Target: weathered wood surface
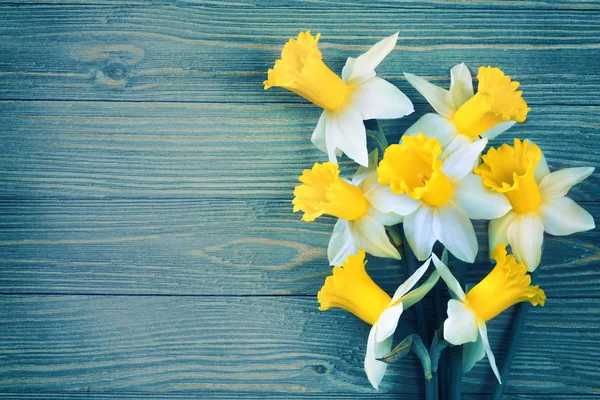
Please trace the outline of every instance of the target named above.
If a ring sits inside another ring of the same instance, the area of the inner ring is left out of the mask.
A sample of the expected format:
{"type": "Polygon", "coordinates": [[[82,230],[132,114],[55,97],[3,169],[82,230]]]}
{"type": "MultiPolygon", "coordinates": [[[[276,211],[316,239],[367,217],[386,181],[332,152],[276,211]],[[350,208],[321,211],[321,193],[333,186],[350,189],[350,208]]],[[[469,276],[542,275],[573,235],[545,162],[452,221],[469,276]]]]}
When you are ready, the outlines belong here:
{"type": "MultiPolygon", "coordinates": [[[[301,222],[299,214],[293,214],[290,202],[275,200],[186,200],[103,200],[43,200],[0,200],[0,293],[43,293],[249,295],[315,295],[332,269],[327,264],[326,248],[335,219],[324,217],[312,223],[301,222]]],[[[540,283],[550,297],[598,297],[597,289],[600,282],[600,242],[598,230],[565,237],[547,237],[542,263],[540,283]]],[[[406,276],[405,268],[397,260],[370,258],[368,268],[375,280],[391,293],[406,276]]],[[[476,282],[490,270],[485,222],[475,222],[480,248],[477,264],[469,267],[470,281],[476,282]]],[[[600,203],[582,203],[596,218],[600,220],[600,203]]]]}
{"type": "MultiPolygon", "coordinates": [[[[249,398],[422,398],[422,379],[413,357],[391,368],[380,393],[372,392],[361,368],[368,327],[345,312],[318,312],[315,295],[329,271],[324,251],[334,221],[328,217],[307,225],[291,212],[291,191],[302,170],[326,158],[308,143],[320,111],[291,94],[277,88],[264,93],[261,82],[286,39],[305,29],[320,32],[325,61],[335,70],[382,37],[400,29],[398,46],[377,71],[408,94],[416,105],[415,115],[383,123],[391,143],[430,106],[405,82],[401,71],[409,71],[448,86],[450,67],[464,60],[474,72],[479,65],[498,65],[523,84],[524,96],[532,108],[526,124],[512,129],[493,143],[530,137],[543,148],[552,169],[599,164],[600,88],[600,1],[380,1],[195,1],[77,0],[57,2],[0,3],[0,344],[0,397],[13,399],[102,398],[249,398]]],[[[597,230],[564,238],[547,237],[540,280],[549,297],[546,308],[532,311],[507,389],[507,400],[584,400],[600,392],[598,305],[600,239],[597,230]]],[[[465,400],[484,399],[494,378],[484,361],[464,379],[465,400]]],[[[377,282],[391,292],[405,273],[393,260],[371,261],[368,268],[377,282]]],[[[597,173],[569,193],[598,219],[600,210],[597,173]]],[[[488,271],[485,224],[476,223],[481,252],[468,280],[475,281],[488,271]]],[[[490,323],[490,337],[499,360],[512,312],[490,323]]],[[[409,309],[397,338],[412,330],[414,314],[409,309]]],[[[344,158],[343,169],[349,175],[354,167],[344,158]]]]}
{"type": "MultiPolygon", "coordinates": [[[[1,342],[0,389],[65,391],[69,390],[114,392],[147,391],[247,391],[251,389],[275,392],[311,393],[372,392],[361,368],[369,326],[343,311],[319,312],[316,308],[316,298],[198,297],[90,296],[1,296],[0,301],[4,334],[1,342]]],[[[592,344],[600,340],[600,303],[598,299],[552,299],[546,308],[533,310],[523,339],[525,344],[516,357],[510,391],[525,393],[592,393],[600,388],[596,378],[600,372],[600,349],[592,344]],[[578,374],[566,373],[575,368],[578,374]]],[[[411,357],[391,367],[381,388],[382,392],[421,393],[423,377],[415,358],[411,357]]],[[[487,391],[492,375],[488,365],[481,363],[465,377],[465,393],[481,393],[487,391]]],[[[511,312],[489,323],[491,342],[498,356],[502,356],[501,343],[511,312]]],[[[399,338],[411,332],[410,326],[403,325],[399,330],[399,338]]],[[[413,314],[409,309],[403,317],[403,321],[411,321],[413,314]]]]}
{"type": "MultiPolygon", "coordinates": [[[[228,400],[233,398],[241,400],[247,400],[280,399],[285,396],[285,399],[295,400],[302,399],[327,399],[356,400],[361,399],[376,400],[399,400],[399,395],[395,393],[361,393],[357,394],[337,393],[307,393],[299,394],[287,393],[283,395],[279,393],[274,394],[268,393],[242,392],[211,393],[211,399],[217,399],[228,400]]],[[[55,392],[53,393],[3,393],[3,399],[14,400],[28,399],[35,400],[75,399],[96,400],[112,399],[116,396],[112,393],[87,393],[65,392],[55,392]]],[[[127,392],[120,391],[118,394],[120,399],[148,399],[152,400],[173,399],[190,399],[190,394],[185,392],[153,393],[127,392]]],[[[567,395],[553,394],[534,395],[528,394],[509,394],[504,396],[504,400],[536,400],[541,398],[549,400],[592,400],[592,395],[571,394],[567,395]]],[[[422,400],[423,394],[403,393],[401,400],[422,400]]],[[[461,397],[465,400],[478,400],[487,397],[483,394],[466,394],[461,397]]]]}
{"type": "MultiPolygon", "coordinates": [[[[155,198],[160,197],[281,198],[290,200],[299,175],[316,161],[326,161],[326,155],[318,151],[309,141],[319,116],[317,108],[309,105],[277,104],[273,105],[103,102],[37,102],[8,101],[0,103],[0,119],[3,128],[0,143],[3,153],[0,163],[0,196],[19,198],[48,197],[102,197],[155,198]]],[[[558,106],[538,105],[533,107],[525,125],[515,127],[494,141],[497,145],[514,137],[531,139],[541,146],[552,169],[589,165],[599,167],[598,148],[600,106],[558,106]]],[[[431,110],[430,106],[420,105],[412,116],[382,123],[391,142],[397,142],[400,136],[418,117],[431,110]]],[[[594,175],[572,189],[570,195],[576,200],[596,201],[600,199],[596,189],[600,183],[599,175],[594,175]]],[[[344,156],[343,165],[348,176],[357,168],[344,156]]]]}
{"type": "Polygon", "coordinates": [[[226,9],[179,3],[171,6],[135,4],[108,7],[104,5],[68,6],[14,6],[1,8],[0,48],[5,66],[0,75],[0,99],[15,99],[110,100],[266,103],[305,102],[293,94],[277,89],[264,94],[262,86],[266,70],[278,56],[283,43],[301,30],[321,31],[324,58],[334,71],[340,72],[348,56],[356,56],[383,37],[399,30],[400,34],[397,51],[377,69],[380,74],[403,89],[417,102],[424,102],[402,77],[403,70],[426,76],[438,83],[449,83],[449,68],[463,61],[475,69],[481,65],[499,65],[523,84],[527,100],[533,104],[596,104],[600,93],[600,65],[590,60],[600,58],[599,19],[589,17],[596,13],[575,8],[584,4],[570,4],[575,9],[557,12],[540,9],[522,10],[523,4],[514,4],[513,9],[472,10],[462,5],[455,7],[404,9],[354,7],[342,4],[320,8],[323,3],[290,2],[294,7],[272,8],[252,7],[229,3],[226,9]]]}

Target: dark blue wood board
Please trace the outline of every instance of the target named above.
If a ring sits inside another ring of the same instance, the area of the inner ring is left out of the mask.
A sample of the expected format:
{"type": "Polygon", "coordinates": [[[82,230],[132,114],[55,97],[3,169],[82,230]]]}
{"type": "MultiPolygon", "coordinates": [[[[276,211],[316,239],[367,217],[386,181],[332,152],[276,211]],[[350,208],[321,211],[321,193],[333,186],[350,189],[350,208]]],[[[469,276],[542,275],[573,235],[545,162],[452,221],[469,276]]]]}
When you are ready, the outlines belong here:
{"type": "MultiPolygon", "coordinates": [[[[0,202],[0,293],[108,294],[219,295],[289,295],[314,296],[331,270],[326,260],[326,248],[334,223],[334,218],[323,218],[311,223],[301,222],[299,214],[293,214],[290,202],[275,200],[227,200],[216,199],[92,200],[5,200],[0,202]]],[[[547,235],[539,282],[551,298],[597,297],[600,280],[600,240],[595,230],[567,237],[554,237],[547,235]]],[[[369,257],[368,272],[391,294],[406,276],[405,266],[394,260],[369,257]]],[[[490,271],[485,222],[475,222],[480,251],[475,264],[469,267],[469,281],[476,282],[490,271]]],[[[599,203],[588,202],[583,204],[596,218],[600,218],[599,203]]]]}
{"type": "MultiPolygon", "coordinates": [[[[315,295],[329,272],[324,251],[334,220],[326,217],[308,225],[291,212],[291,192],[302,170],[326,158],[308,142],[320,111],[284,90],[262,91],[262,80],[286,40],[306,28],[320,33],[325,61],[339,72],[348,56],[358,55],[380,38],[400,30],[398,46],[377,71],[408,94],[417,107],[414,116],[382,123],[391,143],[431,106],[405,82],[402,71],[417,73],[439,84],[449,86],[449,68],[464,60],[474,72],[479,65],[498,65],[520,82],[532,110],[525,125],[515,127],[492,143],[497,145],[514,137],[533,139],[544,151],[552,169],[600,164],[600,2],[596,1],[326,1],[76,1],[2,2],[0,10],[0,397],[9,399],[108,398],[340,398],[421,399],[423,382],[414,357],[392,367],[377,395],[369,386],[361,366],[368,326],[342,311],[318,312],[315,295]]],[[[540,280],[549,297],[547,307],[532,311],[507,389],[507,400],[584,400],[600,392],[599,297],[600,239],[596,230],[564,238],[547,237],[540,280]]],[[[484,399],[494,379],[484,361],[464,378],[465,400],[484,399]]],[[[405,275],[404,267],[391,260],[370,260],[369,272],[390,293],[405,275]]],[[[600,210],[597,173],[569,193],[598,219],[600,210]]],[[[484,223],[475,223],[481,252],[468,278],[474,283],[490,269],[484,223]]],[[[490,324],[490,339],[499,359],[513,313],[509,311],[490,324]]],[[[406,312],[397,339],[413,330],[414,313],[406,312]]],[[[346,176],[355,168],[344,158],[341,164],[346,176]]]]}
{"type": "MultiPolygon", "coordinates": [[[[249,389],[280,393],[372,393],[362,367],[369,326],[343,310],[318,311],[315,297],[151,296],[81,296],[5,295],[1,297],[3,339],[1,344],[0,386],[1,390],[119,392],[143,391],[162,392],[187,390],[191,393],[245,391],[249,389]]],[[[547,307],[532,310],[510,383],[511,392],[528,393],[593,393],[598,390],[600,348],[594,345],[600,338],[600,299],[549,299],[547,307]]],[[[412,356],[391,367],[381,388],[382,392],[422,394],[423,375],[416,358],[412,356]]],[[[464,378],[466,393],[485,393],[494,378],[489,366],[482,362],[464,378]]],[[[492,346],[499,358],[503,355],[501,343],[513,313],[507,312],[488,324],[492,346]]],[[[402,337],[414,331],[414,314],[409,310],[402,318],[398,333],[402,337]]],[[[433,313],[430,302],[426,302],[427,318],[432,326],[433,313]]]]}

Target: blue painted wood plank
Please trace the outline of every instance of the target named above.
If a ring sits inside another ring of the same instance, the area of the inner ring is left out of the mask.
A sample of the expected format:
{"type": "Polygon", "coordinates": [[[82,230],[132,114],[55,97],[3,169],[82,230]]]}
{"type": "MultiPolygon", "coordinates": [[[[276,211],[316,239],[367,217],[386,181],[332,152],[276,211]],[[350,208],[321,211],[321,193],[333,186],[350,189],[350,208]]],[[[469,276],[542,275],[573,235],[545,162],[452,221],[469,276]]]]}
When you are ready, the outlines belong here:
{"type": "MultiPolygon", "coordinates": [[[[181,200],[68,200],[26,200],[0,201],[0,293],[70,293],[204,295],[266,295],[289,294],[314,296],[332,270],[327,264],[326,250],[335,219],[324,217],[312,223],[301,222],[299,214],[293,214],[290,202],[265,200],[181,200]]],[[[596,289],[600,283],[600,237],[597,229],[567,237],[546,237],[540,282],[550,298],[563,297],[598,297],[596,289]]],[[[367,270],[390,294],[406,276],[405,267],[395,260],[371,258],[367,270]]],[[[469,282],[477,282],[491,270],[488,258],[486,223],[475,222],[480,249],[476,264],[469,268],[469,282]]],[[[583,203],[596,219],[600,221],[600,203],[583,203]]]]}
{"type": "MultiPolygon", "coordinates": [[[[186,392],[191,395],[254,390],[273,394],[298,393],[373,393],[363,372],[363,358],[368,331],[368,325],[343,311],[318,312],[316,298],[203,297],[89,296],[30,296],[0,296],[1,322],[0,360],[0,391],[59,392],[69,391],[114,393],[125,392],[186,392]]],[[[598,390],[600,348],[594,344],[600,339],[598,320],[600,307],[599,299],[550,299],[545,308],[532,309],[507,388],[508,393],[551,393],[556,394],[593,393],[598,390]]],[[[410,357],[391,368],[381,387],[383,393],[422,393],[423,378],[415,358],[410,357]]],[[[465,377],[464,393],[485,393],[494,379],[488,364],[482,362],[465,377]]],[[[512,313],[508,312],[489,323],[489,336],[497,356],[502,357],[501,343],[512,313]]],[[[413,312],[406,312],[399,330],[398,339],[412,330],[413,312]]]]}
{"type": "Polygon", "coordinates": [[[378,68],[378,73],[404,89],[417,102],[424,102],[402,77],[403,70],[425,76],[437,83],[449,84],[449,68],[464,61],[475,71],[479,65],[498,65],[522,83],[526,99],[533,104],[598,105],[600,96],[600,11],[583,11],[577,8],[598,3],[582,2],[556,2],[557,6],[574,10],[536,10],[532,2],[505,3],[509,9],[496,8],[501,2],[480,2],[477,7],[488,4],[488,9],[473,10],[455,3],[429,2],[430,8],[408,9],[388,2],[386,8],[365,8],[366,2],[350,8],[348,3],[293,2],[295,8],[267,8],[232,1],[216,8],[181,2],[168,6],[141,3],[110,6],[93,4],[53,6],[29,3],[0,6],[0,55],[0,99],[13,99],[226,102],[257,103],[304,102],[294,95],[276,89],[263,93],[262,82],[287,39],[306,29],[323,32],[321,40],[325,61],[339,73],[347,57],[358,55],[378,40],[399,30],[400,36],[397,48],[378,68]]]}
{"type": "MultiPolygon", "coordinates": [[[[105,397],[144,398],[203,396],[266,398],[292,397],[289,393],[310,393],[312,398],[374,398],[361,369],[367,327],[347,314],[317,312],[314,294],[328,273],[324,251],[333,221],[329,218],[307,226],[291,214],[289,200],[298,173],[323,157],[307,142],[319,112],[285,91],[262,92],[261,81],[286,39],[304,29],[322,30],[325,60],[338,72],[347,56],[357,55],[382,36],[401,29],[399,46],[378,71],[413,97],[419,115],[430,109],[402,78],[401,71],[411,71],[448,86],[448,69],[457,62],[499,65],[520,81],[533,110],[527,125],[513,129],[494,143],[517,137],[531,137],[546,151],[552,168],[598,164],[598,119],[600,87],[599,2],[586,1],[484,1],[466,4],[458,1],[352,2],[288,1],[180,2],[167,6],[160,2],[77,0],[51,6],[40,2],[0,4],[0,121],[4,130],[0,138],[0,359],[0,396],[8,398],[101,398],[105,397]],[[95,296],[44,296],[39,293],[87,293],[95,296]]],[[[541,283],[549,295],[548,307],[532,314],[509,384],[509,399],[582,399],[598,391],[598,260],[600,241],[596,231],[547,241],[541,283]]],[[[393,368],[383,388],[394,397],[408,390],[411,398],[421,398],[421,379],[414,359],[393,368]]],[[[466,399],[480,398],[494,379],[484,362],[465,378],[466,399]]],[[[391,291],[404,274],[401,269],[384,261],[368,265],[376,280],[391,291]]],[[[597,174],[571,193],[598,217],[597,174]]],[[[489,326],[497,356],[510,323],[510,312],[489,326]]],[[[393,142],[416,116],[385,124],[393,142]]],[[[469,278],[475,281],[490,269],[483,252],[469,278]]],[[[484,252],[484,224],[477,224],[478,235],[484,252]]],[[[409,313],[404,330],[411,330],[413,313],[409,313]]]]}
{"type": "MultiPolygon", "coordinates": [[[[205,395],[201,398],[220,399],[229,400],[233,398],[240,400],[284,399],[288,400],[311,399],[338,399],[343,400],[356,399],[399,400],[422,400],[422,394],[402,393],[401,397],[396,393],[362,393],[358,394],[344,393],[321,393],[317,394],[311,393],[298,394],[294,393],[276,394],[265,392],[226,392],[224,393],[211,393],[210,396],[205,395]]],[[[99,400],[116,398],[114,393],[75,392],[37,393],[28,392],[24,393],[1,393],[3,399],[12,400],[30,399],[35,400],[53,400],[57,399],[78,400],[99,400]]],[[[506,400],[592,400],[596,398],[594,394],[560,394],[556,395],[550,394],[509,394],[502,397],[506,400]]],[[[152,393],[148,392],[120,392],[118,394],[119,399],[146,399],[150,400],[183,399],[188,399],[193,396],[185,392],[152,393]]],[[[467,400],[480,400],[489,396],[482,394],[463,394],[462,399],[467,400]]]]}
{"type": "MultiPolygon", "coordinates": [[[[157,198],[162,197],[191,198],[210,197],[235,198],[290,199],[299,175],[316,161],[325,162],[327,157],[311,144],[310,137],[319,117],[319,110],[314,106],[287,104],[268,105],[104,102],[17,102],[0,102],[0,122],[3,128],[0,144],[3,154],[0,160],[0,197],[23,198],[157,198]]],[[[599,107],[589,106],[568,107],[540,105],[533,106],[526,124],[516,126],[492,142],[497,145],[514,137],[532,139],[543,149],[552,169],[581,166],[600,166],[600,160],[597,156],[600,127],[598,123],[599,107]]],[[[384,127],[391,143],[398,141],[400,136],[418,117],[431,110],[430,105],[416,107],[416,112],[409,117],[385,122],[384,127]]],[[[574,200],[599,201],[596,188],[600,182],[599,175],[595,174],[571,190],[574,200]]],[[[341,163],[347,174],[353,173],[356,167],[344,157],[341,163]]]]}

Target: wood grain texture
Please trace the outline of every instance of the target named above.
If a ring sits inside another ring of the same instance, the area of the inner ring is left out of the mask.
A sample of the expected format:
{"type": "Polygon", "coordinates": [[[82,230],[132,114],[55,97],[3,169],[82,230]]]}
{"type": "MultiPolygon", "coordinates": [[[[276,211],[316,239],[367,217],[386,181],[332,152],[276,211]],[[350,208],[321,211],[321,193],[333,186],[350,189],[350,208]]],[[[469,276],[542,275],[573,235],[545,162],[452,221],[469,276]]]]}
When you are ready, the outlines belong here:
{"type": "MultiPolygon", "coordinates": [[[[529,137],[543,148],[552,169],[600,164],[598,153],[600,102],[600,2],[588,0],[372,1],[221,0],[215,1],[67,0],[0,3],[0,306],[0,397],[10,399],[165,399],[169,398],[321,399],[422,399],[423,379],[413,355],[390,369],[379,394],[370,389],[362,365],[369,327],[343,311],[318,312],[315,295],[329,271],[325,251],[334,220],[326,217],[308,225],[291,212],[292,190],[301,171],[326,158],[309,143],[320,111],[284,89],[262,90],[262,81],[286,40],[303,30],[321,31],[324,60],[339,73],[347,57],[360,54],[379,39],[400,29],[399,45],[377,70],[416,102],[416,113],[407,118],[383,123],[391,143],[431,106],[405,82],[402,71],[415,73],[448,87],[450,67],[465,61],[474,73],[478,65],[498,65],[519,82],[532,109],[526,125],[515,127],[492,144],[529,137]]],[[[546,238],[540,283],[548,295],[547,306],[532,310],[504,398],[511,400],[587,400],[599,392],[600,242],[597,230],[563,238],[546,238]]],[[[465,400],[486,399],[495,378],[484,360],[464,378],[465,400]]],[[[368,271],[390,293],[405,276],[404,267],[393,260],[369,260],[368,271]]],[[[569,193],[598,219],[600,210],[597,173],[569,193]]],[[[511,310],[489,324],[491,343],[499,361],[512,317],[511,310]]],[[[468,272],[473,283],[489,271],[484,223],[475,223],[481,250],[476,264],[468,272]]],[[[413,330],[413,309],[404,313],[397,340],[413,330]]],[[[341,165],[347,177],[354,168],[344,157],[341,165]]],[[[429,328],[433,329],[432,312],[427,313],[429,328]]]]}
{"type": "MultiPolygon", "coordinates": [[[[280,399],[284,398],[289,400],[312,399],[338,399],[345,400],[349,399],[356,400],[360,399],[393,400],[423,400],[423,394],[407,393],[402,393],[400,398],[399,393],[305,393],[301,394],[293,393],[282,393],[230,392],[219,392],[210,394],[210,399],[228,400],[232,399],[247,400],[280,399]]],[[[35,393],[15,393],[1,392],[2,399],[13,400],[29,399],[34,400],[53,400],[57,399],[80,400],[100,400],[111,399],[115,398],[115,393],[102,393],[78,392],[35,393]]],[[[506,400],[592,400],[596,398],[593,394],[513,394],[507,394],[502,398],[506,400]]],[[[119,391],[118,395],[120,399],[145,399],[156,400],[197,398],[189,393],[183,392],[154,393],[144,392],[125,392],[119,391]]],[[[480,400],[489,398],[489,394],[463,394],[462,399],[467,400],[480,400]]],[[[202,398],[207,398],[205,394],[202,398]]]]}
{"type": "MultiPolygon", "coordinates": [[[[217,295],[264,295],[289,294],[314,296],[332,271],[327,262],[326,250],[335,219],[324,217],[312,223],[301,222],[288,201],[213,200],[61,201],[16,200],[0,202],[0,293],[67,293],[217,295]]],[[[596,289],[600,281],[600,241],[598,229],[565,237],[546,236],[540,282],[549,297],[599,297],[596,289]]],[[[391,294],[406,277],[405,266],[398,261],[371,257],[367,271],[391,294]]],[[[476,221],[475,226],[480,246],[480,251],[475,265],[469,267],[471,282],[478,282],[491,268],[488,258],[486,224],[476,221]]],[[[600,221],[600,203],[583,203],[596,219],[600,221]]]]}
{"type": "MultiPolygon", "coordinates": [[[[368,326],[344,311],[318,312],[315,298],[269,298],[102,296],[1,296],[3,339],[0,343],[0,391],[89,391],[94,392],[185,391],[191,394],[256,390],[283,393],[371,393],[362,365],[368,326]]],[[[548,302],[547,308],[533,309],[513,369],[515,377],[535,376],[535,379],[509,379],[507,393],[551,393],[555,394],[592,393],[599,389],[598,382],[600,349],[592,344],[600,339],[599,320],[600,300],[556,299],[548,302]],[[577,369],[577,374],[566,372],[577,369]]],[[[381,387],[383,393],[421,393],[422,377],[415,358],[411,357],[392,366],[381,387]]],[[[494,378],[488,365],[482,361],[465,378],[465,393],[485,393],[494,378]]],[[[497,356],[501,357],[501,345],[511,312],[489,323],[490,340],[497,356]]],[[[412,331],[412,312],[406,311],[397,339],[412,331]]]]}
{"type": "MultiPolygon", "coordinates": [[[[334,9],[340,11],[347,9],[444,9],[456,10],[483,9],[501,10],[505,9],[512,10],[545,10],[556,9],[563,10],[594,11],[600,8],[596,0],[479,0],[466,2],[462,0],[382,0],[375,2],[367,0],[201,0],[177,0],[172,2],[181,5],[188,5],[205,8],[228,9],[235,7],[246,9],[258,8],[262,9],[281,8],[289,7],[314,10],[323,9],[334,9]]],[[[165,1],[157,0],[39,0],[27,2],[46,5],[51,4],[74,5],[134,6],[165,5],[165,1]]],[[[2,4],[23,5],[16,1],[6,1],[2,4]]]]}
{"type": "MultiPolygon", "coordinates": [[[[68,102],[0,102],[0,122],[3,128],[0,144],[3,154],[0,160],[0,197],[27,198],[45,197],[96,198],[125,197],[130,198],[151,197],[199,198],[204,197],[290,199],[298,176],[316,161],[326,161],[326,155],[318,151],[309,140],[319,117],[319,111],[315,106],[286,104],[267,105],[216,104],[68,102]]],[[[542,148],[552,169],[581,166],[600,166],[600,160],[597,156],[597,143],[600,132],[598,121],[600,106],[552,106],[540,105],[532,109],[526,123],[512,128],[491,143],[498,145],[515,137],[532,139],[542,148]]],[[[397,142],[402,134],[418,117],[431,110],[430,106],[416,106],[415,113],[402,119],[385,121],[384,126],[390,143],[397,142]]],[[[595,189],[600,182],[599,175],[595,174],[572,189],[571,194],[575,200],[595,201],[599,199],[595,189]]],[[[356,167],[344,156],[342,163],[349,177],[356,167]]]]}
{"type": "MultiPolygon", "coordinates": [[[[262,3],[241,2],[199,4],[179,2],[170,6],[136,3],[109,6],[96,4],[55,6],[27,3],[0,6],[0,55],[0,99],[97,100],[219,102],[260,103],[305,102],[297,96],[277,88],[264,93],[262,83],[286,41],[306,29],[324,33],[321,42],[325,61],[338,73],[349,56],[355,57],[377,41],[399,30],[400,36],[397,48],[378,69],[379,73],[406,92],[416,103],[424,101],[404,80],[401,72],[406,71],[430,78],[433,82],[448,85],[450,67],[463,61],[475,71],[479,65],[498,65],[522,83],[526,100],[533,104],[598,105],[600,96],[600,18],[594,18],[578,7],[599,6],[591,2],[543,2],[565,9],[559,10],[536,9],[531,1],[506,3],[500,8],[473,10],[470,6],[482,7],[491,2],[448,3],[428,1],[425,8],[411,9],[388,2],[381,7],[365,7],[372,2],[347,3],[287,2],[280,8],[263,8],[262,3]]],[[[269,1],[265,5],[278,5],[279,1],[269,1]]],[[[403,4],[413,8],[417,2],[403,4]]]]}

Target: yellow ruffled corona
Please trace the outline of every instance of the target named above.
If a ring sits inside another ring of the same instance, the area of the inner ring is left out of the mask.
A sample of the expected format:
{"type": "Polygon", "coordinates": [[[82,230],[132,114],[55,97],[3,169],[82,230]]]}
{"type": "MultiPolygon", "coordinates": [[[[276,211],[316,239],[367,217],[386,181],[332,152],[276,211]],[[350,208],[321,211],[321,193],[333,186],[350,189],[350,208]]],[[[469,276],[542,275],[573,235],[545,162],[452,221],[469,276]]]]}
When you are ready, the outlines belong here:
{"type": "Polygon", "coordinates": [[[365,269],[366,262],[364,250],[359,250],[357,254],[348,256],[347,260],[343,262],[341,266],[334,266],[332,275],[326,278],[324,285],[318,293],[319,310],[323,311],[332,308],[340,308],[350,312],[371,325],[375,324],[383,311],[387,309],[391,301],[391,297],[384,291],[370,278],[365,269]]]}
{"type": "Polygon", "coordinates": [[[518,303],[527,301],[534,306],[544,305],[546,298],[545,292],[536,285],[531,285],[531,277],[527,273],[527,268],[524,264],[517,262],[514,256],[507,254],[504,244],[495,247],[490,257],[496,261],[496,267],[480,282],[467,293],[465,302],[481,320],[488,321],[494,318],[505,310],[518,303]]]}
{"type": "Polygon", "coordinates": [[[343,219],[352,221],[361,217],[366,213],[369,204],[361,189],[355,186],[339,177],[340,172],[337,164],[327,163],[315,163],[311,170],[305,170],[298,180],[303,183],[295,188],[293,202],[294,212],[301,211],[305,212],[301,220],[309,222],[324,214],[328,214],[343,219]]]}
{"type": "Polygon", "coordinates": [[[452,119],[459,133],[471,137],[477,137],[500,123],[508,121],[524,122],[530,109],[522,97],[522,91],[518,91],[519,82],[513,81],[502,70],[488,66],[479,68],[478,78],[479,82],[478,92],[461,106],[457,110],[452,119]]]}
{"type": "Polygon", "coordinates": [[[299,33],[297,39],[290,39],[284,47],[281,53],[281,58],[275,62],[274,68],[268,70],[268,78],[264,83],[264,89],[266,90],[274,86],[285,88],[303,97],[318,106],[326,110],[333,111],[342,107],[348,99],[350,87],[322,61],[322,55],[317,46],[320,35],[312,36],[309,31],[299,33]]]}
{"type": "Polygon", "coordinates": [[[368,167],[368,154],[365,125],[360,121],[371,119],[388,119],[399,118],[413,112],[414,108],[411,101],[398,89],[388,82],[377,76],[375,69],[394,48],[398,38],[398,32],[379,41],[363,54],[348,58],[340,76],[333,72],[323,61],[321,52],[318,48],[319,34],[312,36],[309,31],[298,33],[297,38],[288,40],[273,68],[268,70],[268,76],[264,83],[265,90],[275,86],[289,90],[312,102],[323,110],[311,137],[311,142],[320,150],[327,154],[330,162],[337,163],[337,158],[343,154],[364,167],[368,167]]]}
{"type": "Polygon", "coordinates": [[[514,211],[520,214],[538,211],[542,202],[542,196],[535,175],[536,166],[542,158],[542,153],[538,146],[525,140],[514,139],[514,146],[504,144],[497,149],[492,148],[482,157],[483,163],[473,171],[481,177],[485,186],[494,191],[504,194],[509,200],[514,211]]]}
{"type": "Polygon", "coordinates": [[[500,373],[496,365],[495,358],[489,344],[486,322],[492,319],[513,305],[523,302],[529,302],[534,306],[545,304],[546,296],[543,290],[538,286],[531,285],[531,278],[527,273],[527,267],[523,264],[518,262],[513,255],[508,255],[504,244],[500,244],[492,251],[491,256],[496,261],[496,265],[490,273],[465,295],[461,285],[452,274],[446,265],[433,254],[432,257],[435,267],[455,297],[448,301],[447,312],[448,317],[443,323],[444,339],[455,346],[465,345],[463,355],[463,368],[465,372],[471,369],[477,361],[487,356],[491,367],[499,382],[501,382],[500,373]]]}
{"type": "Polygon", "coordinates": [[[415,200],[420,200],[432,206],[440,206],[446,203],[452,197],[453,189],[452,183],[442,171],[442,161],[438,158],[443,151],[438,140],[420,134],[416,136],[410,136],[403,138],[402,143],[389,146],[386,150],[378,168],[378,180],[380,184],[389,184],[391,191],[397,194],[405,193],[415,200]]]}

